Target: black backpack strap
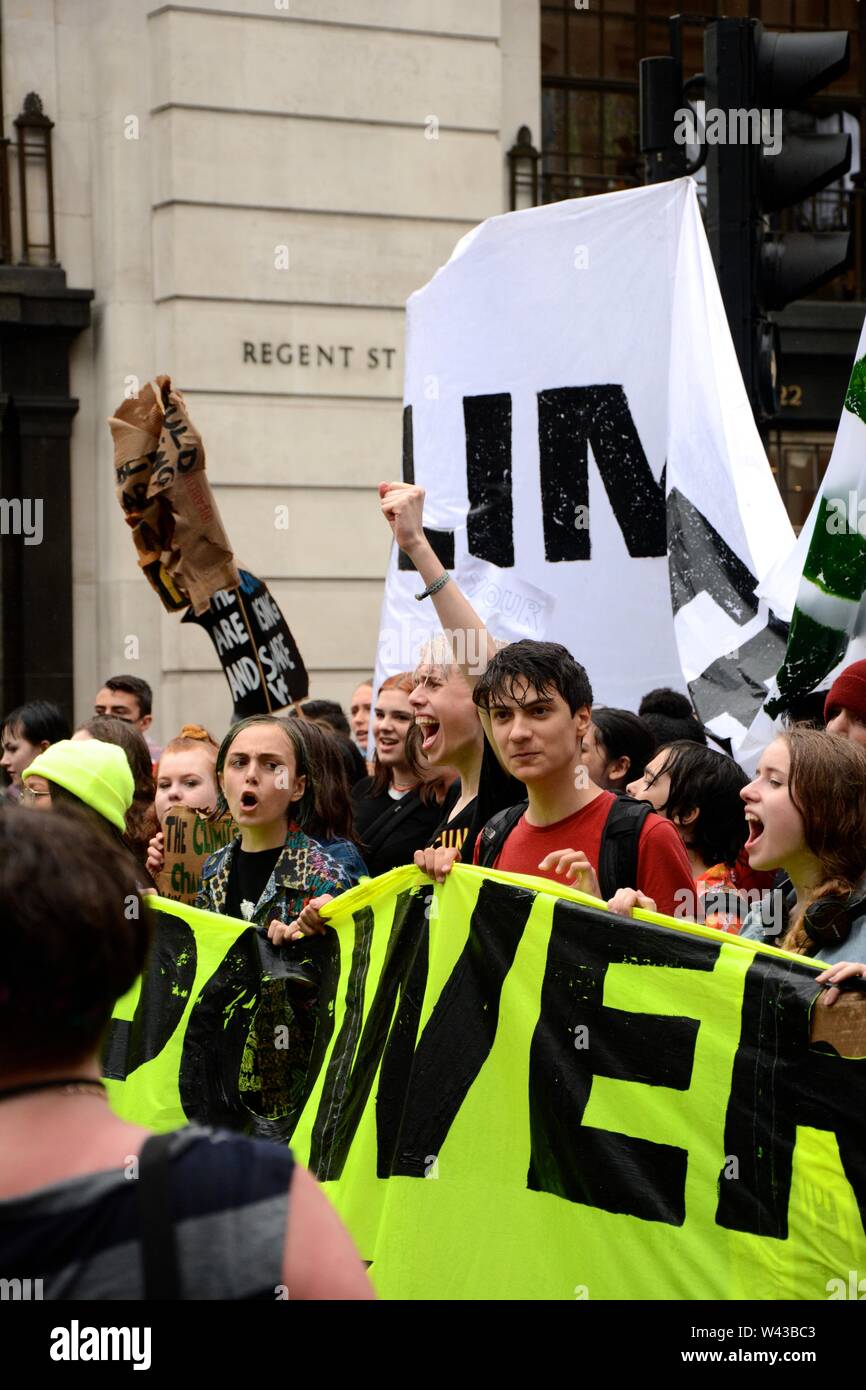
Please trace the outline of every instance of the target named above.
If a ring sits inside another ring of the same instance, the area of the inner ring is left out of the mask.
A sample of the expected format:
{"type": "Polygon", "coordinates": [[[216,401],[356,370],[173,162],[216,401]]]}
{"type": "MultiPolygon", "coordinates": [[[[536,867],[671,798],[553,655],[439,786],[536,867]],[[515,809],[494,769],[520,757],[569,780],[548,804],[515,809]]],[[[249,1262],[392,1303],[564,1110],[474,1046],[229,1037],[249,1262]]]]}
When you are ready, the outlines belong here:
{"type": "Polygon", "coordinates": [[[390,803],[367,828],[362,837],[365,849],[369,856],[376,854],[390,837],[396,827],[409,818],[423,805],[420,798],[420,790],[418,785],[398,799],[390,799],[390,803]]]}
{"type": "Polygon", "coordinates": [[[171,1208],[171,1164],[170,1151],[174,1133],[149,1136],[139,1153],[139,1173],[137,1184],[143,1278],[143,1298],[148,1301],[161,1300],[176,1301],[182,1299],[175,1233],[171,1208]]]}
{"type": "Polygon", "coordinates": [[[478,840],[478,865],[484,867],[493,867],[507,837],[527,809],[527,802],[522,802],[515,806],[508,807],[496,813],[484,826],[478,840]]]}
{"type": "Polygon", "coordinates": [[[602,899],[609,900],[619,888],[637,888],[637,878],[640,836],[647,817],[653,809],[650,803],[634,800],[625,796],[617,796],[611,806],[602,834],[599,856],[598,875],[602,899]]]}

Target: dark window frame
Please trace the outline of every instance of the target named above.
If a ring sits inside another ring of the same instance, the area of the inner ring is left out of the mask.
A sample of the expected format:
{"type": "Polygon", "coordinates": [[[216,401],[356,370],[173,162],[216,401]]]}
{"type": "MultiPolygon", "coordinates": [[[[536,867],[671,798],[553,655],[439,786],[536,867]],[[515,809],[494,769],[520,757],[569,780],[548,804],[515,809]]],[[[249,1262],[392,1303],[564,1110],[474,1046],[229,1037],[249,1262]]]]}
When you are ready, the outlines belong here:
{"type": "MultiPolygon", "coordinates": [[[[632,0],[632,9],[625,8],[624,0],[589,0],[586,10],[576,8],[573,0],[540,0],[540,16],[562,18],[561,71],[544,71],[543,56],[541,76],[543,119],[541,142],[540,197],[542,203],[623,187],[637,187],[641,182],[637,141],[639,89],[638,60],[655,52],[668,52],[667,44],[649,47],[649,33],[667,29],[667,15],[649,11],[648,0],[632,0]],[[626,17],[635,23],[634,80],[597,75],[576,77],[569,74],[569,40],[575,26],[567,21],[590,15],[599,21],[598,63],[603,64],[605,19],[626,17]],[[592,93],[599,98],[598,135],[595,152],[574,148],[569,137],[568,103],[565,104],[564,145],[549,145],[547,138],[551,126],[545,110],[545,92],[592,93]],[[605,96],[617,94],[633,97],[634,149],[623,154],[618,171],[606,167],[618,157],[606,150],[605,96]],[[579,160],[584,167],[577,173],[572,173],[573,161],[579,160]],[[597,172],[587,172],[587,165],[595,164],[597,172]]],[[[817,97],[810,106],[819,116],[847,110],[859,116],[861,128],[860,169],[866,161],[863,137],[864,115],[866,111],[866,4],[857,6],[858,25],[848,30],[859,41],[849,74],[856,74],[856,89],[817,97]]],[[[798,32],[823,32],[831,25],[831,0],[823,0],[823,23],[796,23],[796,0],[787,0],[789,23],[764,21],[770,30],[798,32]]],[[[858,247],[862,244],[866,222],[861,209],[863,194],[850,196],[852,224],[858,233],[858,247]]],[[[721,0],[705,0],[701,8],[705,18],[721,17],[732,8],[721,0]]],[[[857,286],[849,286],[846,297],[860,297],[862,256],[858,258],[857,286]]],[[[748,17],[761,19],[761,0],[748,0],[748,17]]]]}

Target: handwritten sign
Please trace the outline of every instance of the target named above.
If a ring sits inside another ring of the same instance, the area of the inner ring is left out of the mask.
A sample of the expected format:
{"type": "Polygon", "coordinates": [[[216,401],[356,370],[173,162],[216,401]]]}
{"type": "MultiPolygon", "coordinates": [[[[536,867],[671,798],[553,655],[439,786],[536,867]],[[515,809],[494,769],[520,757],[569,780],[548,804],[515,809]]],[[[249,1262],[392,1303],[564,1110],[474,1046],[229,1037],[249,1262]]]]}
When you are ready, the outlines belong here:
{"type": "Polygon", "coordinates": [[[194,904],[201,885],[201,874],[204,863],[209,856],[230,842],[238,832],[238,826],[228,814],[212,822],[191,807],[179,806],[168,814],[163,826],[164,840],[164,868],[157,877],[157,885],[161,895],[187,904],[194,904]]]}
{"type": "Polygon", "coordinates": [[[182,622],[196,622],[209,633],[229,684],[237,718],[278,710],[307,695],[309,688],[307,671],[290,630],[276,602],[263,582],[248,572],[240,570],[240,589],[221,591],[213,595],[208,610],[202,614],[186,613],[182,622]]]}

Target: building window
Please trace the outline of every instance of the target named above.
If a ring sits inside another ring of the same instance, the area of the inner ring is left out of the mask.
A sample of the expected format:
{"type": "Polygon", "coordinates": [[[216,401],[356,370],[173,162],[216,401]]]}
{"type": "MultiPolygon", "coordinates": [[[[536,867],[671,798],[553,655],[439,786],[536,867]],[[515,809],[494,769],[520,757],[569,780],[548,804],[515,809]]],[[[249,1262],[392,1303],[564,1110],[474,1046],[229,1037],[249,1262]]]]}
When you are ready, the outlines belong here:
{"type": "Polygon", "coordinates": [[[636,186],[642,181],[638,152],[638,62],[643,53],[643,28],[636,11],[638,0],[606,0],[582,11],[562,0],[555,4],[542,3],[541,22],[542,112],[542,202],[636,186]]]}
{"type": "MultiPolygon", "coordinates": [[[[639,62],[642,57],[670,53],[670,0],[588,0],[587,9],[578,9],[573,0],[541,0],[541,41],[542,127],[539,198],[544,203],[636,186],[644,181],[639,149],[639,62]]],[[[682,28],[683,74],[686,78],[703,70],[703,20],[722,17],[759,19],[768,30],[821,33],[831,29],[848,29],[851,47],[849,72],[809,103],[805,116],[793,112],[790,130],[824,132],[842,130],[852,135],[852,170],[838,184],[771,219],[772,231],[817,231],[851,229],[854,234],[854,268],[819,291],[813,298],[866,300],[866,214],[863,209],[865,176],[861,174],[861,134],[866,95],[861,52],[866,42],[866,1],[850,0],[704,0],[699,21],[684,18],[682,28]]],[[[831,454],[833,433],[773,429],[767,443],[772,468],[795,531],[805,523],[831,454]]]]}
{"type": "MultiPolygon", "coordinates": [[[[639,146],[639,62],[642,57],[669,53],[670,0],[588,0],[587,9],[576,9],[574,0],[541,0],[542,145],[540,195],[542,203],[640,185],[643,175],[639,146]]],[[[836,185],[783,214],[776,230],[830,230],[850,227],[855,233],[855,268],[820,291],[820,297],[858,299],[866,298],[866,231],[860,175],[860,135],[865,97],[860,50],[866,31],[866,7],[855,0],[705,0],[702,17],[751,17],[760,19],[768,29],[818,33],[847,27],[852,42],[850,71],[814,100],[804,121],[795,115],[798,130],[823,132],[841,129],[852,135],[852,172],[836,185]]],[[[685,20],[682,27],[683,71],[686,78],[703,70],[703,23],[685,20]]]]}
{"type": "Polygon", "coordinates": [[[772,470],[795,532],[799,533],[806,521],[826,470],[833,447],[834,437],[832,433],[815,431],[793,432],[773,429],[767,442],[768,452],[772,470]]]}

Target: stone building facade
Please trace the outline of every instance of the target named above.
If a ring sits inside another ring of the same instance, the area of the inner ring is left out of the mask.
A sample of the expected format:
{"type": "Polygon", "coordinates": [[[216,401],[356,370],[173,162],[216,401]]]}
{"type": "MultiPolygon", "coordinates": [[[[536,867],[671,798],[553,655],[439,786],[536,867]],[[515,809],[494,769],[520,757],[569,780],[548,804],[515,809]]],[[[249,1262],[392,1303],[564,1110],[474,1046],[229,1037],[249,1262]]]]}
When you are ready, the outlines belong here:
{"type": "Polygon", "coordinates": [[[433,275],[468,228],[508,207],[507,152],[522,125],[540,129],[540,22],[538,0],[222,0],[156,5],[153,0],[6,0],[3,9],[3,106],[7,132],[27,93],[36,91],[52,121],[57,256],[70,286],[92,289],[91,324],[70,347],[70,393],[78,402],[71,438],[74,718],[87,717],[95,690],[108,674],[131,670],[155,686],[156,736],[166,738],[193,719],[222,734],[230,717],[230,694],[207,635],[164,611],[142,575],[114,493],[108,417],[134,386],[164,371],[183,392],[206,445],[209,474],[236,557],[270,586],[293,631],[311,675],[311,694],[342,700],[372,668],[389,535],[379,515],[375,484],[400,473],[404,302],[433,275]]]}

